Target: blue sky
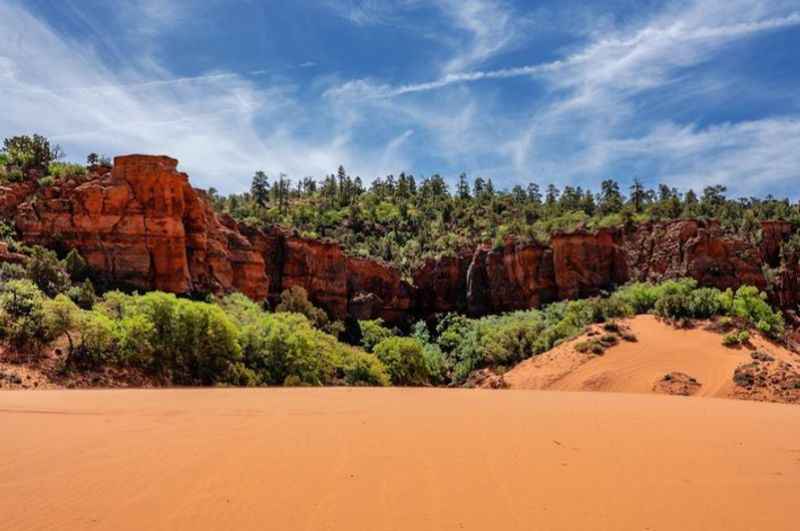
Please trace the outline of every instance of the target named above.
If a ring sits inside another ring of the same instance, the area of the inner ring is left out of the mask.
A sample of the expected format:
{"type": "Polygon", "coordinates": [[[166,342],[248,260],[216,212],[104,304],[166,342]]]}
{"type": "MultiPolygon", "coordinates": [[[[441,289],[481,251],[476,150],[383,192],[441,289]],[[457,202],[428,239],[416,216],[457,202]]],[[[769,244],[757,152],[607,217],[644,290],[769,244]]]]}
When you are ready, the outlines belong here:
{"type": "Polygon", "coordinates": [[[652,186],[664,181],[684,189],[722,183],[735,195],[800,195],[800,0],[593,1],[451,0],[58,0],[0,0],[0,136],[39,131],[63,146],[70,158],[81,161],[90,150],[112,155],[136,152],[175,155],[196,185],[231,192],[245,190],[255,169],[301,178],[332,173],[339,164],[365,179],[403,171],[421,175],[439,173],[452,181],[460,172],[493,178],[500,188],[530,181],[597,187],[608,176],[628,184],[635,176],[652,186]]]}

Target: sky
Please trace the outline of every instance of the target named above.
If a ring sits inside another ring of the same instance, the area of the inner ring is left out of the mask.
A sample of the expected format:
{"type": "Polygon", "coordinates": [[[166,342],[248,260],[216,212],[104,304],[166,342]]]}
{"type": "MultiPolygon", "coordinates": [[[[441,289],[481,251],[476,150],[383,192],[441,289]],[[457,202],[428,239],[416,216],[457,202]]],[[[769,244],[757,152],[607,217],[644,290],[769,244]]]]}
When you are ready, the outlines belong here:
{"type": "Polygon", "coordinates": [[[721,184],[733,195],[800,195],[800,0],[541,0],[85,0],[0,0],[0,137],[40,132],[62,146],[71,160],[82,161],[90,151],[113,156],[130,153],[166,154],[178,158],[196,186],[213,187],[225,193],[245,191],[255,170],[297,178],[332,174],[340,164],[366,181],[389,174],[442,175],[452,183],[460,173],[492,178],[498,189],[532,181],[597,188],[603,179],[614,178],[626,186],[636,177],[652,188],[662,181],[683,190],[721,184]]]}

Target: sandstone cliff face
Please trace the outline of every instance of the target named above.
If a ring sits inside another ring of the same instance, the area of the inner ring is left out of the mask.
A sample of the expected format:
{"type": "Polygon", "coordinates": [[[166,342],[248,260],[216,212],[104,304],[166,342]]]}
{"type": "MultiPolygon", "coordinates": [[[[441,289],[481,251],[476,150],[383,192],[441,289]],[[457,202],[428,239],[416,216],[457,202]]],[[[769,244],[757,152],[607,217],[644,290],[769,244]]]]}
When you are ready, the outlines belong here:
{"type": "Polygon", "coordinates": [[[508,241],[499,249],[492,249],[487,246],[480,246],[476,249],[467,272],[467,299],[469,312],[474,315],[479,315],[534,308],[557,299],[558,295],[552,249],[536,244],[520,244],[508,241]]]}
{"type": "Polygon", "coordinates": [[[625,237],[627,267],[633,279],[654,281],[665,278],[688,277],[694,278],[702,285],[724,289],[737,287],[742,284],[752,284],[762,289],[766,288],[766,280],[762,272],[762,258],[760,248],[746,240],[724,235],[717,221],[681,220],[663,223],[650,223],[639,226],[625,237]]]}
{"type": "MultiPolygon", "coordinates": [[[[427,260],[413,275],[413,284],[406,283],[396,269],[377,260],[347,257],[339,244],[301,238],[277,228],[262,230],[237,224],[232,218],[214,212],[204,193],[191,187],[185,174],[178,172],[176,159],[134,155],[116,158],[113,169],[99,169],[83,180],[72,180],[42,189],[32,182],[0,188],[0,214],[13,218],[24,242],[65,250],[76,247],[98,273],[114,283],[178,293],[241,291],[256,300],[277,301],[282,290],[295,285],[305,288],[311,300],[337,318],[382,318],[391,324],[450,311],[479,315],[532,308],[560,299],[592,296],[631,280],[651,280],[689,276],[704,285],[726,288],[747,284],[770,289],[775,301],[788,308],[800,303],[800,261],[796,256],[781,262],[781,245],[794,233],[791,225],[784,222],[763,222],[761,241],[757,243],[725,234],[716,222],[688,220],[644,224],[632,229],[554,234],[549,245],[508,241],[497,249],[483,244],[448,257],[427,260]],[[774,269],[774,278],[768,283],[762,264],[774,269]]],[[[20,257],[0,248],[0,260],[20,261],[20,257]]]]}
{"type": "Polygon", "coordinates": [[[390,323],[401,322],[414,311],[413,304],[416,299],[416,290],[407,282],[402,279],[399,271],[389,265],[371,259],[348,257],[346,263],[348,299],[348,314],[357,319],[368,319],[381,318],[390,323]]]}
{"type": "Polygon", "coordinates": [[[595,232],[558,233],[552,237],[553,258],[558,296],[562,299],[570,299],[597,295],[604,290],[609,290],[626,282],[629,278],[618,232],[605,229],[595,232]]]}

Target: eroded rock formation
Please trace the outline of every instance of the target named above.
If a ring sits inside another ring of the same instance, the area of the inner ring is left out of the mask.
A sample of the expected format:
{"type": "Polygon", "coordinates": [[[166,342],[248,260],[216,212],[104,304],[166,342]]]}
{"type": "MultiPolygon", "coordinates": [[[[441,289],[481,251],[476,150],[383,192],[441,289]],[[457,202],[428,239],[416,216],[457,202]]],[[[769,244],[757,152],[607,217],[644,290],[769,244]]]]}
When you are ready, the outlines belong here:
{"type": "MultiPolygon", "coordinates": [[[[89,176],[42,188],[31,182],[0,188],[0,214],[13,219],[24,242],[65,250],[76,247],[93,268],[110,282],[177,293],[241,291],[254,299],[275,302],[285,288],[302,285],[314,303],[326,309],[334,318],[381,318],[393,324],[441,312],[457,311],[477,315],[532,308],[555,300],[595,295],[631,280],[652,280],[689,276],[705,285],[725,288],[748,284],[770,289],[775,301],[788,308],[800,303],[800,268],[798,257],[781,258],[782,244],[794,233],[791,225],[784,222],[763,222],[760,242],[726,234],[715,221],[683,220],[646,224],[621,230],[582,231],[554,234],[549,245],[508,241],[496,248],[486,245],[425,262],[407,283],[394,267],[372,259],[348,257],[337,243],[302,238],[277,228],[262,230],[239,224],[231,218],[214,212],[204,192],[192,188],[186,175],[177,171],[177,160],[166,157],[134,155],[116,158],[113,168],[95,169],[89,176]]],[[[0,248],[0,259],[19,261],[21,257],[0,248]]]]}

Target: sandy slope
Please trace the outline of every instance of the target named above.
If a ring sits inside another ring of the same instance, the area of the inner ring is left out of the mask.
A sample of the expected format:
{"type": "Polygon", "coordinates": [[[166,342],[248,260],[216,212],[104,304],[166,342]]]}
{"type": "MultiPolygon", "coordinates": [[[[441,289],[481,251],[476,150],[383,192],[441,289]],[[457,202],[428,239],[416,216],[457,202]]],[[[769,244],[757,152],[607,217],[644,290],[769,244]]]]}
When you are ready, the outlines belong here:
{"type": "MultiPolygon", "coordinates": [[[[549,353],[522,363],[503,376],[510,388],[567,390],[577,391],[584,390],[641,393],[652,393],[655,383],[671,372],[683,372],[701,383],[697,396],[730,397],[734,395],[733,373],[738,366],[752,361],[749,349],[730,349],[721,345],[721,335],[698,328],[680,330],[667,325],[648,315],[642,315],[626,322],[638,339],[635,343],[623,342],[607,350],[603,357],[574,352],[574,341],[560,346],[549,353]]],[[[768,352],[777,359],[800,365],[800,357],[782,348],[766,343],[762,338],[753,338],[754,345],[768,352]]]]}
{"type": "Polygon", "coordinates": [[[0,393],[0,529],[102,529],[451,530],[595,529],[600,530],[797,530],[797,494],[800,490],[800,407],[762,403],[639,395],[464,390],[358,389],[278,389],[274,390],[56,391],[0,393]]]}

